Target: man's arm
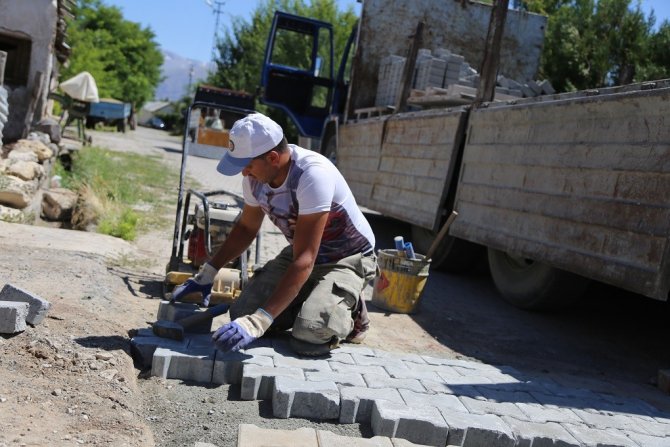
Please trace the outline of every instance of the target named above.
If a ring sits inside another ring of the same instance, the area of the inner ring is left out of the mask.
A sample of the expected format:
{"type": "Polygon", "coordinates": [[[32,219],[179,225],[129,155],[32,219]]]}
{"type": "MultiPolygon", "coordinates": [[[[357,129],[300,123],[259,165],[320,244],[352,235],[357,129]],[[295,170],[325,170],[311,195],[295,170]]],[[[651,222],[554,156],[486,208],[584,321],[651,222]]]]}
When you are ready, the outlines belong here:
{"type": "Polygon", "coordinates": [[[261,208],[248,205],[245,205],[239,220],[234,226],[222,245],[217,251],[209,262],[214,268],[219,269],[237,257],[247,249],[257,235],[263,222],[264,214],[261,208]]]}
{"type": "Polygon", "coordinates": [[[322,237],[328,218],[329,212],[321,212],[307,215],[299,215],[296,224],[293,243],[293,260],[277,285],[274,292],[266,301],[263,309],[274,318],[287,308],[299,292],[311,273],[315,263],[322,237]]]}

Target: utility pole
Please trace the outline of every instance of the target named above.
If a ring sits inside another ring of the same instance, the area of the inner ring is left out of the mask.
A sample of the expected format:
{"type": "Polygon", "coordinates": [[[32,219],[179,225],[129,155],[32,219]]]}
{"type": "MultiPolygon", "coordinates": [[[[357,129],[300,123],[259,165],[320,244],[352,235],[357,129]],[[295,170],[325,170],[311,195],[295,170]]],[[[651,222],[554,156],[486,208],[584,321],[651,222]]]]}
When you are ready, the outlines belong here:
{"type": "Polygon", "coordinates": [[[215,24],[213,36],[213,40],[211,54],[211,61],[213,62],[216,58],[216,52],[218,40],[218,36],[220,21],[220,17],[223,12],[223,7],[225,4],[225,0],[204,0],[212,9],[215,16],[215,24]]]}
{"type": "Polygon", "coordinates": [[[189,95],[191,94],[191,90],[194,72],[194,67],[193,63],[190,64],[189,77],[187,91],[187,95],[189,95]]]}

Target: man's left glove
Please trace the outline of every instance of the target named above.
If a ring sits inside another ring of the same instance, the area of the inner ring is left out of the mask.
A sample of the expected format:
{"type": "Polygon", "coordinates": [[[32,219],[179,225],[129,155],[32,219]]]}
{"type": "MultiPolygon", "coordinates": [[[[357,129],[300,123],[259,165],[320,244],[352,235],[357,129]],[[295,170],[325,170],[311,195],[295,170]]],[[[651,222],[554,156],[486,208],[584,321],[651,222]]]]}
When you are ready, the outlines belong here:
{"type": "Polygon", "coordinates": [[[211,291],[215,276],[219,271],[209,263],[205,263],[199,273],[195,277],[174,288],[170,302],[181,301],[186,296],[192,293],[201,292],[203,297],[202,305],[208,307],[211,296],[211,291]]]}
{"type": "Polygon", "coordinates": [[[245,347],[264,334],[273,322],[273,317],[260,307],[254,314],[244,316],[222,326],[213,334],[213,340],[217,348],[223,351],[237,351],[245,347]]]}

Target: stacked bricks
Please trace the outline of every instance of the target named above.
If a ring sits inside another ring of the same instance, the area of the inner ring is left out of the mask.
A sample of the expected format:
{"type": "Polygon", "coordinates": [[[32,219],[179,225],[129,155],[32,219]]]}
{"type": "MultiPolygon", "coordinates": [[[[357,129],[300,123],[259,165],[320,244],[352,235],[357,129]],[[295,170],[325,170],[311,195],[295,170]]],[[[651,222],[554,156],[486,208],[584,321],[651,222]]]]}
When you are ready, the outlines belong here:
{"type": "Polygon", "coordinates": [[[389,55],[381,60],[379,67],[377,89],[375,103],[376,107],[392,106],[396,105],[400,92],[402,79],[405,63],[405,57],[394,55],[389,55]]]}
{"type": "Polygon", "coordinates": [[[271,399],[275,418],[306,417],[341,422],[371,424],[373,435],[389,438],[399,438],[417,444],[446,446],[587,446],[596,445],[641,447],[670,445],[670,415],[640,400],[618,395],[564,386],[546,377],[539,379],[525,375],[509,367],[500,367],[469,361],[390,352],[345,344],[324,358],[306,358],[292,354],[285,337],[265,338],[256,341],[252,346],[237,353],[220,353],[202,336],[193,335],[184,340],[185,346],[175,351],[166,347],[155,351],[153,373],[158,376],[223,384],[241,384],[241,398],[245,400],[271,399]],[[176,361],[179,367],[165,367],[176,361]]]}
{"type": "Polygon", "coordinates": [[[11,334],[24,331],[28,324],[34,326],[40,324],[46,316],[51,305],[48,301],[36,295],[10,284],[6,284],[0,292],[0,333],[11,334]]]}

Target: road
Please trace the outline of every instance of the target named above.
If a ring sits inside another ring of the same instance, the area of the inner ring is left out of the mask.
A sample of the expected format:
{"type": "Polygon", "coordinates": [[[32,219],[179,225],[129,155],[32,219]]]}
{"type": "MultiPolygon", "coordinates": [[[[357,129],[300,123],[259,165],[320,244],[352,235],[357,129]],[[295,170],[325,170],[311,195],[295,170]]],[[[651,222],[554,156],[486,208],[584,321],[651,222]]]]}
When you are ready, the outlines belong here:
{"type": "MultiPolygon", "coordinates": [[[[665,302],[659,302],[595,282],[576,306],[563,312],[537,313],[519,310],[505,303],[493,286],[484,261],[475,271],[467,275],[454,275],[432,270],[423,295],[420,311],[412,316],[391,314],[372,307],[373,329],[371,337],[376,345],[394,344],[398,347],[417,348],[434,353],[446,353],[488,363],[509,365],[520,369],[554,373],[576,374],[585,378],[620,380],[654,393],[653,383],[659,369],[670,368],[670,332],[666,330],[670,317],[670,306],[665,302]],[[396,340],[398,325],[404,330],[413,329],[412,335],[420,340],[396,340]]],[[[93,132],[94,143],[118,150],[138,150],[142,153],[162,156],[167,162],[178,166],[181,159],[181,140],[162,131],[140,128],[127,134],[93,132]]],[[[226,178],[215,171],[216,161],[198,157],[188,157],[187,174],[206,188],[223,188],[240,194],[241,177],[226,178]]],[[[391,248],[394,235],[402,235],[409,241],[411,231],[406,224],[376,215],[368,215],[376,234],[379,248],[391,248]]]]}

